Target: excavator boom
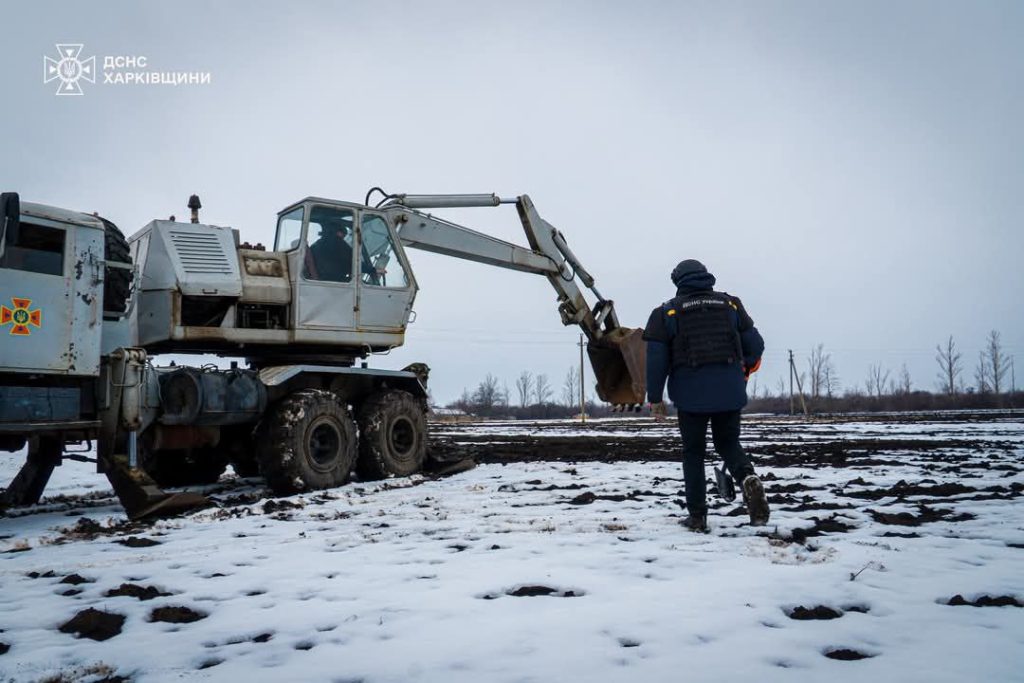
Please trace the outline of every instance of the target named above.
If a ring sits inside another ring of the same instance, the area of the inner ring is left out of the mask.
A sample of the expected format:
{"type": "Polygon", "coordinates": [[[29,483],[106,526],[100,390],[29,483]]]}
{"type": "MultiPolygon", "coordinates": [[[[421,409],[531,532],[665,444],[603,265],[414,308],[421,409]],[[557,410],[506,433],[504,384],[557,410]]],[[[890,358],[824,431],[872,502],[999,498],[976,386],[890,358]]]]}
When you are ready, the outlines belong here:
{"type": "Polygon", "coordinates": [[[400,239],[405,246],[519,271],[544,275],[558,294],[558,309],[564,325],[577,325],[587,337],[589,358],[595,375],[598,395],[601,399],[622,409],[637,408],[644,402],[645,384],[644,366],[645,348],[640,329],[621,327],[612,300],[604,298],[595,286],[595,281],[569,247],[564,235],[540,216],[529,197],[502,198],[493,194],[437,195],[385,194],[378,206],[391,215],[400,239]],[[424,212],[426,209],[475,207],[494,207],[514,203],[530,248],[509,243],[424,212]],[[590,306],[578,282],[591,292],[597,302],[590,306]]]}

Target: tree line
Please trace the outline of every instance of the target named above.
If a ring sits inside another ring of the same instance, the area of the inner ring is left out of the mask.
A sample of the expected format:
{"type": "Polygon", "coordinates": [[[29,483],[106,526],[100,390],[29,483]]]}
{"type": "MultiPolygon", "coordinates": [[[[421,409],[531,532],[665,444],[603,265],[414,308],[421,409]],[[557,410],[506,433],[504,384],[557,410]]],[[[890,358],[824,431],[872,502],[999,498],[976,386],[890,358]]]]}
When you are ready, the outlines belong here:
{"type": "MultiPolygon", "coordinates": [[[[484,417],[507,417],[523,419],[536,418],[555,418],[577,416],[580,411],[580,369],[574,365],[569,367],[559,385],[555,386],[546,373],[535,374],[527,370],[521,371],[513,380],[512,388],[504,381],[490,373],[473,389],[465,388],[458,400],[448,403],[446,407],[460,410],[469,414],[484,417]]],[[[595,402],[589,392],[585,391],[585,408],[588,416],[605,414],[611,411],[609,406],[595,402]]]]}
{"type": "MultiPolygon", "coordinates": [[[[843,385],[831,354],[821,342],[811,349],[804,368],[795,368],[792,395],[785,379],[780,376],[774,387],[759,384],[758,374],[753,375],[748,386],[748,411],[785,413],[793,409],[801,412],[805,403],[809,412],[880,411],[1001,408],[1024,406],[1024,392],[1017,392],[1013,357],[1006,352],[999,331],[991,330],[972,368],[952,336],[935,346],[936,377],[932,391],[916,387],[905,363],[895,369],[880,363],[871,363],[864,379],[843,385]]],[[[446,406],[480,417],[503,417],[525,419],[570,417],[579,415],[580,376],[578,366],[569,367],[559,385],[553,384],[547,374],[524,370],[514,377],[511,385],[490,373],[473,389],[464,389],[460,397],[446,406]]],[[[585,405],[587,416],[611,415],[611,406],[594,400],[587,387],[585,405]]]]}
{"type": "Polygon", "coordinates": [[[895,370],[880,363],[871,363],[863,380],[843,387],[835,363],[823,344],[816,345],[807,357],[805,370],[794,369],[792,395],[783,378],[779,379],[774,392],[768,387],[758,387],[756,374],[748,388],[749,401],[748,410],[771,412],[785,412],[794,409],[800,411],[805,403],[808,411],[829,411],[913,410],[1001,408],[1019,406],[1023,403],[1015,382],[1014,358],[1005,351],[1000,333],[993,329],[988,335],[969,376],[966,359],[952,335],[935,347],[936,378],[933,391],[915,387],[909,371],[905,363],[895,370]]]}

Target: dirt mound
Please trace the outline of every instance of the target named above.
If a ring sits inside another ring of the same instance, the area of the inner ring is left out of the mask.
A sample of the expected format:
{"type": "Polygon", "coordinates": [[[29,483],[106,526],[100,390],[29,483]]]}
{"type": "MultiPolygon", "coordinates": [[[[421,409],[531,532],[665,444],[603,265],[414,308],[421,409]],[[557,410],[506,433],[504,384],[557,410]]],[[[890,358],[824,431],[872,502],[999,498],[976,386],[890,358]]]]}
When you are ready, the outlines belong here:
{"type": "Polygon", "coordinates": [[[958,594],[950,598],[945,604],[955,606],[992,607],[1003,607],[1007,606],[1020,607],[1024,607],[1024,603],[1013,596],[1008,595],[996,596],[983,595],[973,601],[968,601],[962,595],[958,594]]]}
{"type": "Polygon", "coordinates": [[[104,593],[104,597],[116,597],[120,596],[133,597],[143,601],[151,600],[157,597],[162,597],[170,595],[170,593],[163,592],[153,586],[141,586],[129,583],[123,583],[117,588],[111,589],[104,593]]]}
{"type": "Polygon", "coordinates": [[[842,612],[824,605],[820,605],[810,608],[802,606],[798,606],[787,612],[788,617],[795,620],[828,620],[842,618],[842,612]]]}
{"type": "Polygon", "coordinates": [[[77,573],[73,573],[64,577],[60,582],[62,584],[79,585],[85,583],[92,583],[93,580],[83,577],[77,573]]]}
{"type": "Polygon", "coordinates": [[[104,641],[120,634],[126,618],[124,615],[89,608],[79,612],[71,619],[58,628],[63,633],[75,634],[80,638],[88,638],[98,641],[104,641]]]}
{"type": "Polygon", "coordinates": [[[150,614],[149,621],[154,622],[161,622],[178,624],[183,623],[191,623],[206,618],[208,614],[194,610],[190,608],[182,606],[166,606],[155,608],[150,614]]]}

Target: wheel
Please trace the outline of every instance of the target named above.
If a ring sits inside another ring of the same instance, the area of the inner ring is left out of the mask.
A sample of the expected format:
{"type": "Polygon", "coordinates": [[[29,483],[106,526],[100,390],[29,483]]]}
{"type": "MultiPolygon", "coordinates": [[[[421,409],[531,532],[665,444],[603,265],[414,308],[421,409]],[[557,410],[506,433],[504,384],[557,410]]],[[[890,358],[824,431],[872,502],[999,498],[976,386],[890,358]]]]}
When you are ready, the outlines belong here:
{"type": "Polygon", "coordinates": [[[226,458],[218,448],[211,447],[184,449],[171,449],[153,450],[143,447],[140,442],[140,465],[160,487],[177,487],[195,485],[206,485],[215,483],[225,471],[228,463],[226,458]]]}
{"type": "Polygon", "coordinates": [[[371,395],[359,409],[360,443],[357,471],[362,479],[376,479],[392,476],[407,476],[421,470],[426,456],[427,437],[426,418],[422,403],[410,393],[398,390],[388,390],[371,395]]]}
{"type": "Polygon", "coordinates": [[[257,431],[257,456],[260,470],[274,493],[285,495],[305,490],[328,489],[347,482],[355,460],[357,439],[355,425],[346,406],[330,391],[312,389],[296,391],[281,401],[264,419],[257,431]]]}
{"type": "MultiPolygon", "coordinates": [[[[104,312],[118,316],[125,313],[131,290],[132,270],[107,266],[104,273],[104,312]]],[[[101,218],[105,227],[105,260],[110,262],[131,265],[132,261],[128,244],[122,232],[112,222],[101,218]]]]}

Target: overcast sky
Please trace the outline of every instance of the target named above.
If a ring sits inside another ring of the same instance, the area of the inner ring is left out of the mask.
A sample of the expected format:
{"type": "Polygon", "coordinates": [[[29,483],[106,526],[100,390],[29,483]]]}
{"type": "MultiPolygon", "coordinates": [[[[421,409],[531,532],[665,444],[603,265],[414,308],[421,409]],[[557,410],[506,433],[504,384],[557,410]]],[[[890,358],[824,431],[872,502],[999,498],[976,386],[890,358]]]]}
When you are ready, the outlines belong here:
{"type": "MultiPolygon", "coordinates": [[[[803,356],[819,341],[832,351],[843,386],[862,385],[871,362],[897,369],[906,362],[918,387],[934,388],[934,346],[952,333],[972,365],[988,331],[997,328],[1024,368],[1024,235],[1024,2],[659,2],[559,3],[236,2],[58,3],[24,0],[5,4],[0,59],[0,189],[19,191],[24,199],[103,214],[131,234],[154,217],[185,216],[188,195],[201,195],[204,221],[237,227],[245,240],[271,242],[277,211],[307,194],[359,201],[373,184],[395,192],[490,192],[531,195],[542,215],[561,229],[626,324],[642,325],[651,309],[674,294],[668,273],[681,258],[699,258],[716,274],[721,288],[742,298],[768,343],[761,386],[786,375],[786,349],[803,356]],[[43,84],[43,57],[56,54],[55,43],[84,43],[82,56],[143,55],[149,70],[210,72],[210,84],[188,86],[84,84],[82,97],[56,97],[54,83],[43,84]]],[[[509,383],[521,369],[547,373],[556,387],[578,355],[576,330],[562,327],[546,279],[419,252],[409,252],[421,290],[405,348],[370,362],[390,369],[418,359],[431,365],[434,398],[447,402],[490,371],[509,383]]],[[[450,217],[500,237],[525,242],[513,208],[447,212],[450,217]]]]}

